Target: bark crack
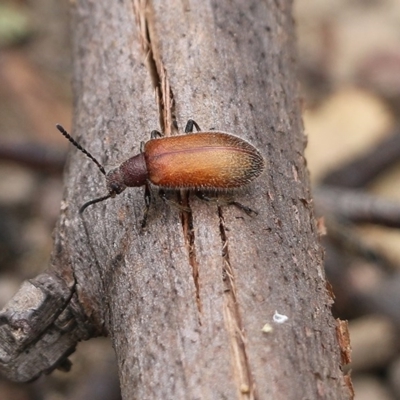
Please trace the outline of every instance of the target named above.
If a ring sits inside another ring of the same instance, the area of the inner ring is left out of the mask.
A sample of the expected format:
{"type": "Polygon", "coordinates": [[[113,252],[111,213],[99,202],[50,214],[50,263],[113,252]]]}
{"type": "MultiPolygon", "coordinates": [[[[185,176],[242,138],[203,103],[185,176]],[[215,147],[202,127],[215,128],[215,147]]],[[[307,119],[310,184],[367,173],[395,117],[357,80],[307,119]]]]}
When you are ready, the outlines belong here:
{"type": "Polygon", "coordinates": [[[242,400],[255,400],[257,399],[254,381],[252,377],[250,365],[247,354],[246,345],[246,341],[239,307],[238,306],[235,276],[230,262],[228,241],[221,207],[218,207],[218,211],[220,223],[220,234],[222,242],[222,256],[223,260],[222,277],[225,288],[224,293],[224,319],[229,337],[230,346],[233,360],[233,367],[236,379],[235,380],[238,384],[239,398],[242,400]]]}
{"type": "MultiPolygon", "coordinates": [[[[146,65],[149,71],[155,91],[159,112],[159,118],[161,130],[165,136],[170,136],[177,125],[175,115],[175,109],[173,92],[169,82],[168,75],[160,54],[157,35],[154,22],[154,11],[150,1],[146,0],[134,0],[133,6],[138,25],[140,30],[141,44],[146,57],[146,65]]],[[[199,266],[196,255],[195,244],[195,236],[193,226],[193,220],[189,202],[189,195],[187,191],[181,191],[179,195],[179,203],[190,211],[182,211],[182,222],[183,234],[194,281],[196,301],[199,314],[202,312],[202,308],[200,295],[199,274],[199,266]]]]}
{"type": "Polygon", "coordinates": [[[150,75],[154,89],[159,111],[159,120],[161,130],[165,136],[170,136],[172,132],[173,123],[175,119],[174,112],[175,110],[173,93],[168,80],[167,72],[164,66],[160,55],[158,42],[156,32],[154,26],[154,11],[150,1],[146,0],[134,0],[133,4],[133,8],[139,29],[142,49],[145,55],[145,63],[150,75]]]}
{"type": "MultiPolygon", "coordinates": [[[[191,210],[190,212],[182,212],[182,223],[185,241],[186,247],[188,252],[189,262],[192,268],[192,273],[196,291],[196,301],[199,314],[199,323],[201,324],[200,316],[202,312],[202,306],[200,294],[199,273],[199,265],[197,260],[195,244],[195,236],[193,226],[193,218],[191,210]]],[[[190,209],[188,198],[188,193],[182,193],[181,198],[184,206],[190,209]]]]}

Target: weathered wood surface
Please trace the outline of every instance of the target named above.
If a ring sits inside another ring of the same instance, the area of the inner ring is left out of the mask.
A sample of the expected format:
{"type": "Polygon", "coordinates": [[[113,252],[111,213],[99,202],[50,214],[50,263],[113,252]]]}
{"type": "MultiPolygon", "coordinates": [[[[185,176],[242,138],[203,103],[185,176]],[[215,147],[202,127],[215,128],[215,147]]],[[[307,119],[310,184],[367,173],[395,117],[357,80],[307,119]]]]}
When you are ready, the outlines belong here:
{"type": "Polygon", "coordinates": [[[303,153],[306,141],[303,133],[296,79],[294,44],[295,40],[290,1],[130,1],[111,2],[100,0],[74,2],[72,13],[74,44],[74,83],[75,101],[74,136],[108,167],[117,165],[139,151],[140,141],[148,140],[151,129],[159,129],[167,135],[176,135],[175,120],[181,133],[188,118],[194,118],[203,129],[213,128],[233,133],[250,141],[260,149],[268,164],[267,170],[257,182],[237,194],[235,199],[259,211],[258,218],[251,218],[234,208],[207,204],[191,196],[188,201],[192,212],[184,215],[157,199],[150,213],[147,231],[140,231],[143,206],[143,189],[129,189],[115,198],[89,207],[81,219],[78,208],[86,201],[106,193],[104,178],[95,165],[75,149],[71,151],[60,221],[56,231],[52,267],[60,277],[74,277],[74,294],[96,332],[110,333],[116,351],[124,399],[345,399],[350,397],[340,366],[340,351],[330,310],[332,300],[326,289],[323,267],[323,256],[314,219],[308,178],[303,153]],[[286,323],[276,324],[271,318],[275,311],[288,316],[286,323]],[[271,333],[262,333],[262,327],[268,323],[272,328],[271,333]]]}

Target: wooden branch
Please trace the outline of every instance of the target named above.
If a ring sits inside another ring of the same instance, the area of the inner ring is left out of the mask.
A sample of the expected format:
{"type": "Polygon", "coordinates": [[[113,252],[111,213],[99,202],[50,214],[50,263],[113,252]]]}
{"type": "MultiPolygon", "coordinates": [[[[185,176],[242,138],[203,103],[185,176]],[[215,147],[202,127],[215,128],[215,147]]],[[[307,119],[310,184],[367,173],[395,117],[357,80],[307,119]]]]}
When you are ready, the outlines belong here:
{"type": "Polygon", "coordinates": [[[314,190],[314,195],[318,211],[324,214],[331,214],[343,222],[366,223],[378,224],[389,227],[400,228],[400,207],[398,203],[375,195],[370,194],[365,191],[359,190],[344,189],[339,187],[332,187],[323,185],[314,190]]]}
{"type": "Polygon", "coordinates": [[[390,133],[385,136],[376,146],[347,163],[328,173],[322,180],[322,184],[328,186],[336,186],[354,188],[352,189],[364,187],[370,183],[386,170],[398,161],[400,153],[400,126],[395,126],[390,133]]]}
{"type": "Polygon", "coordinates": [[[73,10],[75,114],[73,136],[107,167],[116,166],[139,151],[141,141],[147,141],[151,130],[158,129],[169,135],[181,134],[187,119],[194,118],[203,129],[213,128],[233,133],[250,141],[258,147],[268,163],[268,170],[257,182],[236,194],[236,200],[259,211],[258,218],[252,218],[233,207],[223,207],[180,194],[192,212],[185,214],[155,198],[146,232],[140,229],[143,206],[142,190],[127,190],[115,198],[90,206],[81,217],[77,209],[88,200],[106,194],[104,179],[95,165],[79,152],[73,149],[66,178],[66,189],[52,262],[61,277],[73,270],[76,297],[95,332],[108,332],[112,338],[118,361],[123,399],[182,399],[203,398],[251,399],[350,398],[341,369],[340,351],[334,321],[330,312],[332,299],[326,289],[323,268],[323,251],[319,244],[311,203],[309,183],[303,155],[304,144],[294,62],[294,33],[290,1],[156,1],[110,2],[101,0],[76,2],[73,10]],[[288,317],[279,324],[272,318],[276,312],[288,317]]]}
{"type": "Polygon", "coordinates": [[[18,292],[0,313],[0,372],[9,379],[16,381],[29,381],[35,379],[42,373],[49,373],[56,368],[69,371],[70,363],[67,357],[74,351],[78,341],[87,339],[94,335],[93,329],[88,323],[74,294],[74,286],[65,284],[69,279],[61,279],[49,271],[23,284],[18,292]]]}

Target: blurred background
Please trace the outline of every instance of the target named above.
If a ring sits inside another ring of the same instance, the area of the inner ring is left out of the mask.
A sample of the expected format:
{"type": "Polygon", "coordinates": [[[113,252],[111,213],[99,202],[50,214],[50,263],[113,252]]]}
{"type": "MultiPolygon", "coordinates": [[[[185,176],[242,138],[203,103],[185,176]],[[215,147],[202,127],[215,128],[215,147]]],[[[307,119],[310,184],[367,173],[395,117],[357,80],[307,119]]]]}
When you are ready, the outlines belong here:
{"type": "MultiPolygon", "coordinates": [[[[400,140],[400,1],[393,0],[295,0],[295,16],[298,34],[298,65],[305,130],[308,140],[306,155],[313,187],[319,227],[326,250],[326,271],[336,297],[334,316],[349,320],[353,360],[350,366],[357,400],[400,400],[400,361],[398,341],[400,322],[400,140]]],[[[52,247],[51,235],[57,219],[63,190],[62,175],[68,143],[55,129],[55,123],[62,123],[69,131],[72,117],[71,66],[68,2],[58,0],[0,0],[0,308],[16,292],[23,280],[37,275],[47,267],[52,247]]],[[[30,384],[14,384],[0,377],[0,400],[38,400],[119,399],[118,380],[113,351],[108,339],[99,338],[81,344],[71,358],[74,365],[70,373],[56,371],[30,384]]]]}

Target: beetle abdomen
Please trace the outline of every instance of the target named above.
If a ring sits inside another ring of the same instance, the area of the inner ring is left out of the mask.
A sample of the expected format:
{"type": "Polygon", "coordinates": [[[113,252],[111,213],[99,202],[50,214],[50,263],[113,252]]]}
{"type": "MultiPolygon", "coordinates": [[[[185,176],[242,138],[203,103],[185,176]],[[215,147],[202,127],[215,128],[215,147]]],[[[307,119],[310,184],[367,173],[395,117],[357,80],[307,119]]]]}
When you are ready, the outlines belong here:
{"type": "Polygon", "coordinates": [[[261,174],[265,166],[264,160],[256,148],[249,143],[235,136],[220,132],[203,132],[192,134],[151,140],[145,144],[145,157],[150,181],[156,185],[169,188],[188,188],[225,189],[240,187],[249,183],[261,174]]]}

